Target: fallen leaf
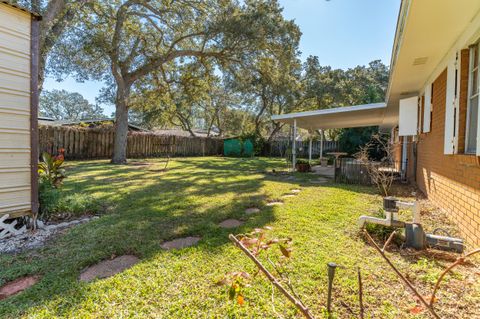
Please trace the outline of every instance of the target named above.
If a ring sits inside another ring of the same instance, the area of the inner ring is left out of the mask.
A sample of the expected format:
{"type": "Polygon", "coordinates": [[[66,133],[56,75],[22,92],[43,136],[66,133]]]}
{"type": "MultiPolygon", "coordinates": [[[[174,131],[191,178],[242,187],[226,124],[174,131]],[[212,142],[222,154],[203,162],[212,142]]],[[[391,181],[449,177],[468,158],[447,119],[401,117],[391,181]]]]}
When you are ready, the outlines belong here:
{"type": "Polygon", "coordinates": [[[282,245],[280,245],[280,249],[283,255],[288,258],[291,256],[291,250],[286,248],[282,245]]]}
{"type": "Polygon", "coordinates": [[[242,295],[238,295],[237,298],[237,302],[239,305],[243,305],[244,303],[244,297],[242,295]]]}
{"type": "Polygon", "coordinates": [[[416,306],[411,309],[410,308],[410,313],[415,314],[419,314],[419,313],[423,312],[424,308],[418,305],[416,306]]]}
{"type": "Polygon", "coordinates": [[[243,245],[248,246],[246,247],[251,246],[257,243],[258,241],[258,239],[254,238],[243,238],[241,241],[243,245]]]}

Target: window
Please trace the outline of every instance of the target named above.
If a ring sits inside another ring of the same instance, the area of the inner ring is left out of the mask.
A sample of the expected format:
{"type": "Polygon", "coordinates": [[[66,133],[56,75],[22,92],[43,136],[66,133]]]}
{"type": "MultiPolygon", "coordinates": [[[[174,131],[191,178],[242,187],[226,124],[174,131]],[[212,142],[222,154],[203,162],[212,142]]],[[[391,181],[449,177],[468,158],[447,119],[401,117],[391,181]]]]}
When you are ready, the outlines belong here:
{"type": "Polygon", "coordinates": [[[470,48],[469,78],[468,93],[468,98],[466,130],[466,145],[465,149],[466,153],[473,154],[477,153],[478,116],[479,102],[479,44],[478,42],[470,48]]]}

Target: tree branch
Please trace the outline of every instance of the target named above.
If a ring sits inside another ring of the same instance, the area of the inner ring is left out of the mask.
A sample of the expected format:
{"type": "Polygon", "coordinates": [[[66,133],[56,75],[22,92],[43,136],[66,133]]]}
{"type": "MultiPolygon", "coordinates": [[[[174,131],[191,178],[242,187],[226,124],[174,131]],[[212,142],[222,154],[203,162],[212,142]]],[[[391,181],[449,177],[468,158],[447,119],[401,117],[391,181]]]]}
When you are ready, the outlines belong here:
{"type": "Polygon", "coordinates": [[[309,309],[304,306],[302,302],[298,300],[285,289],[281,284],[262,264],[233,234],[229,234],[229,239],[248,256],[270,281],[274,285],[281,291],[283,295],[299,309],[306,318],[310,319],[314,318],[309,309]]]}

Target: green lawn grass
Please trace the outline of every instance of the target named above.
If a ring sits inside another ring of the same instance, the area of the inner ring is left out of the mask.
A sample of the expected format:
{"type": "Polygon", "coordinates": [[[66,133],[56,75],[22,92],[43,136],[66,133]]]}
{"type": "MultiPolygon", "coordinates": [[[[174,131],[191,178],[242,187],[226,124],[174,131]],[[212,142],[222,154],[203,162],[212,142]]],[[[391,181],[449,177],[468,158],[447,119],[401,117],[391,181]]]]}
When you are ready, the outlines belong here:
{"type": "MultiPolygon", "coordinates": [[[[15,255],[0,255],[0,284],[25,275],[41,274],[42,278],[38,284],[18,295],[0,302],[0,318],[53,318],[57,317],[80,318],[246,318],[299,317],[298,312],[275,290],[272,304],[272,286],[259,274],[245,291],[246,302],[242,307],[228,300],[226,288],[214,285],[228,272],[240,270],[255,274],[255,267],[228,239],[228,233],[246,233],[257,227],[272,226],[272,236],[292,236],[294,249],[290,267],[293,284],[314,313],[321,318],[326,302],[326,263],[332,261],[340,265],[335,281],[334,302],[335,316],[341,318],[352,317],[340,301],[357,310],[357,267],[361,267],[364,279],[366,310],[377,318],[415,318],[409,311],[415,306],[415,301],[374,249],[365,243],[357,229],[357,218],[363,214],[371,214],[381,206],[381,200],[373,188],[329,183],[324,186],[307,182],[318,177],[311,174],[297,174],[294,181],[265,172],[284,168],[283,161],[272,159],[238,159],[205,157],[172,160],[167,171],[162,171],[163,163],[157,159],[146,160],[149,166],[133,165],[113,166],[104,161],[70,162],[67,168],[68,177],[63,188],[68,192],[82,192],[111,206],[110,212],[98,219],[71,229],[50,242],[44,248],[15,255]],[[142,261],[130,269],[113,277],[88,283],[79,283],[77,279],[81,270],[104,259],[123,254],[136,254],[142,261]],[[175,251],[166,251],[159,248],[163,241],[186,236],[202,236],[197,246],[175,251]],[[268,200],[277,199],[295,187],[303,190],[295,197],[285,199],[285,206],[265,207],[268,200]],[[217,224],[229,217],[245,221],[245,225],[233,230],[219,228],[217,224]],[[261,213],[246,216],[244,210],[252,205],[261,208],[261,213]]],[[[454,287],[461,286],[460,292],[454,289],[439,294],[439,313],[473,319],[479,308],[480,292],[478,277],[469,283],[471,269],[462,266],[446,283],[454,287]],[[464,306],[456,310],[457,299],[464,306]]],[[[449,261],[426,254],[403,254],[396,252],[390,254],[393,260],[424,293],[428,292],[439,272],[449,261]]],[[[427,314],[419,314],[418,318],[428,318],[427,314]]]]}

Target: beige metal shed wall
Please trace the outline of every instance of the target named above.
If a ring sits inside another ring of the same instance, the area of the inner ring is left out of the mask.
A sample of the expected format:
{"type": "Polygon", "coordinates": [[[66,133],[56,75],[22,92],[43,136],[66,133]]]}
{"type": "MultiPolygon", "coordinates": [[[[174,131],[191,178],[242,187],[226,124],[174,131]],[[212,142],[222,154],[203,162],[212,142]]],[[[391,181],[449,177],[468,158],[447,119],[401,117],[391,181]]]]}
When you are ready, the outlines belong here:
{"type": "Polygon", "coordinates": [[[31,171],[30,164],[31,160],[30,133],[30,58],[31,36],[31,16],[27,13],[4,4],[0,3],[0,215],[7,213],[26,211],[31,210],[31,171]]]}

